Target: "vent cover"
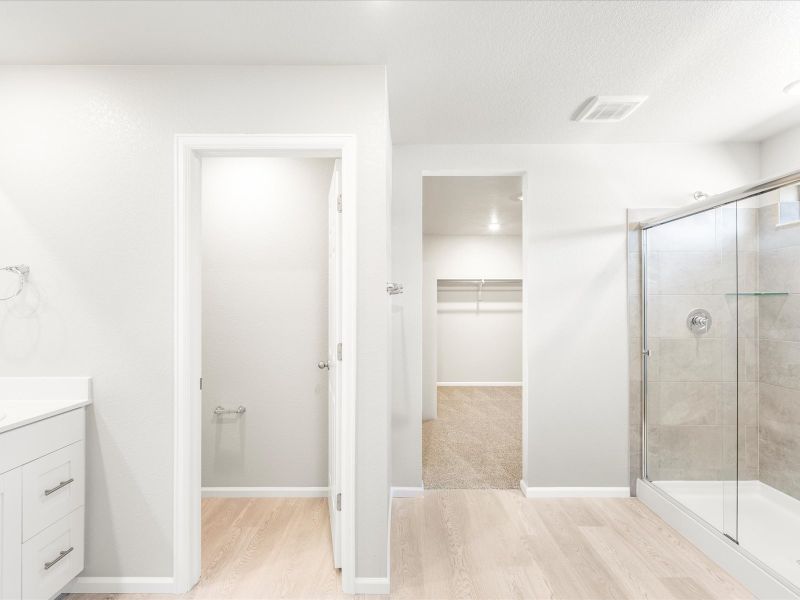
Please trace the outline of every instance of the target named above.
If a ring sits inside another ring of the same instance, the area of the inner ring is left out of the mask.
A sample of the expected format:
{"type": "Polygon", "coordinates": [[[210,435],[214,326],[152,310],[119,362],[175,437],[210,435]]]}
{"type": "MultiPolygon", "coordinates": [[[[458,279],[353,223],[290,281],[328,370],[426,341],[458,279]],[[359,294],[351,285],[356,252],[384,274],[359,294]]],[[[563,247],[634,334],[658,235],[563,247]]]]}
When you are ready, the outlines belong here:
{"type": "Polygon", "coordinates": [[[575,120],[582,122],[619,122],[626,118],[636,110],[647,98],[647,96],[598,96],[591,98],[575,120]]]}

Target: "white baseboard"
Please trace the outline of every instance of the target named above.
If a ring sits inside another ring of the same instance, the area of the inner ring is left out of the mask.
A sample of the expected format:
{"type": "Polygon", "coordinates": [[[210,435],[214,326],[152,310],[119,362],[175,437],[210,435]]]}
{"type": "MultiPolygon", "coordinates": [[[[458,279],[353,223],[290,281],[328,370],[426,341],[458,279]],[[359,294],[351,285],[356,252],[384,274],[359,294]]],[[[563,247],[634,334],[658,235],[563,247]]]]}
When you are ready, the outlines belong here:
{"type": "Polygon", "coordinates": [[[498,382],[437,382],[437,387],[522,387],[522,381],[510,381],[512,382],[504,381],[498,382]]]}
{"type": "Polygon", "coordinates": [[[203,487],[201,490],[202,497],[208,498],[213,497],[265,497],[280,498],[303,497],[326,497],[328,494],[328,487],[203,487]]]}
{"type": "Polygon", "coordinates": [[[153,593],[169,594],[176,592],[173,577],[77,577],[65,588],[64,592],[75,593],[97,594],[120,593],[138,593],[142,594],[153,593]]]}
{"type": "Polygon", "coordinates": [[[525,481],[521,479],[520,484],[520,488],[524,496],[530,498],[573,498],[586,497],[609,498],[617,498],[630,497],[630,488],[625,486],[617,487],[576,486],[572,487],[540,487],[542,486],[529,487],[525,481]]]}
{"type": "Polygon", "coordinates": [[[388,595],[390,590],[389,577],[378,577],[374,578],[366,577],[356,577],[354,581],[354,593],[357,594],[382,595],[388,595]]]}
{"type": "Polygon", "coordinates": [[[424,487],[421,481],[419,486],[412,487],[400,486],[395,486],[391,487],[391,498],[397,498],[420,497],[424,496],[424,487]]]}
{"type": "Polygon", "coordinates": [[[668,524],[674,528],[694,545],[751,591],[756,598],[797,598],[795,592],[791,589],[791,585],[780,580],[743,554],[738,545],[724,536],[717,530],[650,483],[638,479],[637,484],[637,498],[668,524]]]}

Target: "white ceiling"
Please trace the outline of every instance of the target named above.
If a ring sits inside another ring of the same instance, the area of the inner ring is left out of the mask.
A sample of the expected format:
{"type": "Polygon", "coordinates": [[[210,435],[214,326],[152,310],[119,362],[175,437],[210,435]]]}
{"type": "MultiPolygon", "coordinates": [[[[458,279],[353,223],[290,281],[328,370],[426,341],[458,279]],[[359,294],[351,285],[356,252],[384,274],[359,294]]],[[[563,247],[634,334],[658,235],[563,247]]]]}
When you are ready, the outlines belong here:
{"type": "Polygon", "coordinates": [[[522,202],[517,199],[522,192],[522,178],[517,176],[427,176],[423,178],[423,233],[428,234],[451,235],[522,235],[522,202]],[[491,232],[487,226],[493,220],[500,224],[499,231],[491,232]]]}
{"type": "Polygon", "coordinates": [[[800,2],[735,1],[705,2],[662,1],[584,2],[387,2],[133,1],[109,2],[0,2],[0,63],[15,64],[387,64],[391,121],[394,143],[711,142],[729,140],[758,140],[800,120],[800,96],[784,96],[782,87],[800,77],[800,2]],[[572,123],[573,114],[588,97],[600,94],[645,94],[651,98],[625,122],[614,124],[572,123]]]}

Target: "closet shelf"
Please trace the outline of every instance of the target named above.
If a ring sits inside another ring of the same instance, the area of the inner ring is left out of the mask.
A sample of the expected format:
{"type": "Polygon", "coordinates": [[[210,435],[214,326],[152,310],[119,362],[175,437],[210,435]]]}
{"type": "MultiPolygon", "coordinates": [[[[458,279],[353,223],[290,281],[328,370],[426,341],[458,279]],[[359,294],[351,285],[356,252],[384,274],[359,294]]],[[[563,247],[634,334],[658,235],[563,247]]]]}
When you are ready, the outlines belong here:
{"type": "Polygon", "coordinates": [[[438,285],[443,286],[474,285],[482,284],[487,285],[515,285],[519,286],[523,283],[521,279],[488,279],[437,279],[438,285]]]}
{"type": "Polygon", "coordinates": [[[724,294],[727,296],[783,296],[788,295],[788,292],[782,292],[773,291],[769,292],[732,292],[724,294]]]}

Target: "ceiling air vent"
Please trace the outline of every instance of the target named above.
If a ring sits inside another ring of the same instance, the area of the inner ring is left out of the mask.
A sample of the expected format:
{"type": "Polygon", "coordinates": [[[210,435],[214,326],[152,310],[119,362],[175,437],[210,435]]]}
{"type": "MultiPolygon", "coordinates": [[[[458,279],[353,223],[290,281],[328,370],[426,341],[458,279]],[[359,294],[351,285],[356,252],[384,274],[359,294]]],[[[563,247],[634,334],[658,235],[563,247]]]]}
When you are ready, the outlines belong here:
{"type": "Polygon", "coordinates": [[[580,112],[576,120],[582,122],[619,122],[626,118],[636,110],[647,98],[647,96],[597,96],[592,98],[580,112]]]}

